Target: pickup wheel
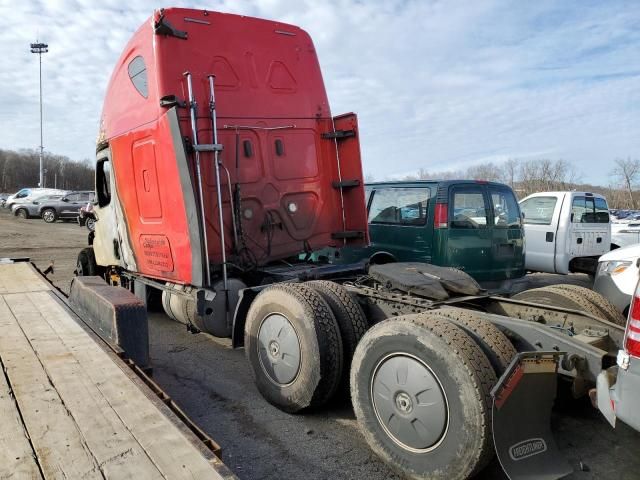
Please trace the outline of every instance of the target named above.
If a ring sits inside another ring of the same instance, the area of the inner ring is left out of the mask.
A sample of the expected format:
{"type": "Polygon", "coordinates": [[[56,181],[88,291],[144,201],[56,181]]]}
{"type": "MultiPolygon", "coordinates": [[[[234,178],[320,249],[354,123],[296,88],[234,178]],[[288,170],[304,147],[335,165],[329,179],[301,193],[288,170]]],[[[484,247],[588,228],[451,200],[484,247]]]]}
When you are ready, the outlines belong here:
{"type": "Polygon", "coordinates": [[[601,310],[587,299],[571,291],[554,288],[556,286],[549,286],[545,287],[539,288],[524,291],[517,294],[512,297],[513,299],[526,301],[539,304],[553,306],[581,311],[592,315],[598,318],[606,318],[601,310]]]}
{"type": "Polygon", "coordinates": [[[597,307],[602,313],[605,319],[615,324],[622,326],[626,326],[626,319],[622,312],[605,297],[599,293],[591,289],[575,285],[563,284],[565,285],[555,285],[551,287],[560,290],[564,290],[583,297],[597,307]]]}
{"type": "Polygon", "coordinates": [[[251,366],[257,387],[266,400],[282,410],[292,413],[324,405],[335,393],[342,377],[343,361],[343,347],[338,324],[328,304],[316,290],[303,284],[281,284],[268,287],[259,294],[253,302],[247,314],[245,326],[245,354],[251,366]]]}
{"type": "Polygon", "coordinates": [[[47,208],[42,211],[41,215],[43,220],[47,223],[54,223],[57,219],[57,215],[54,209],[50,208],[47,208]]]}
{"type": "Polygon", "coordinates": [[[474,475],[489,462],[493,455],[491,427],[491,400],[490,391],[497,381],[496,375],[489,361],[480,348],[462,329],[437,313],[429,312],[403,316],[383,321],[372,327],[360,341],[353,359],[351,371],[351,390],[354,409],[361,431],[372,450],[408,479],[464,479],[474,475]]]}
{"type": "Polygon", "coordinates": [[[504,333],[497,327],[489,321],[483,318],[481,313],[458,308],[441,308],[437,312],[446,317],[466,332],[478,345],[489,360],[497,375],[500,376],[517,354],[517,350],[504,333]]]}
{"type": "Polygon", "coordinates": [[[368,322],[361,307],[351,295],[348,290],[338,283],[322,280],[317,280],[304,283],[317,291],[327,303],[331,309],[337,321],[341,335],[343,347],[343,357],[344,363],[343,384],[348,388],[350,364],[357,345],[360,340],[368,328],[368,322]]]}

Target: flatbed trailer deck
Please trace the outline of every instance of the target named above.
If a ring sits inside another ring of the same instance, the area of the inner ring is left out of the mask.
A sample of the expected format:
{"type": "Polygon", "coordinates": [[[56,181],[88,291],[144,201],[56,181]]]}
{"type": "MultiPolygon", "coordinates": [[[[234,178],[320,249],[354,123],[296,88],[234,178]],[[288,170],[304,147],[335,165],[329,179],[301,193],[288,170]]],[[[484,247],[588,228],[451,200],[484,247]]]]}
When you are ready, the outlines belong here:
{"type": "Polygon", "coordinates": [[[216,456],[165,404],[107,345],[82,324],[42,276],[27,262],[0,264],[0,427],[0,478],[17,477],[39,479],[62,478],[158,478],[194,478],[221,479],[235,478],[216,456]]]}

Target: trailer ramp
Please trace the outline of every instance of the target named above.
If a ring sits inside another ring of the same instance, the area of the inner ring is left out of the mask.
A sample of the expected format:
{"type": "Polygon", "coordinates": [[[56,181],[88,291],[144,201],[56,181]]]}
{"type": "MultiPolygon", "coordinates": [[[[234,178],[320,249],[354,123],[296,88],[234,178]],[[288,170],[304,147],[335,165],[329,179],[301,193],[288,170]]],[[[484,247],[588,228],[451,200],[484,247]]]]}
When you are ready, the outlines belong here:
{"type": "Polygon", "coordinates": [[[77,478],[116,479],[223,479],[235,478],[219,459],[177,418],[133,372],[129,366],[115,355],[100,339],[82,326],[65,304],[54,293],[51,287],[30,264],[26,263],[0,264],[0,478],[63,479],[77,478]]]}

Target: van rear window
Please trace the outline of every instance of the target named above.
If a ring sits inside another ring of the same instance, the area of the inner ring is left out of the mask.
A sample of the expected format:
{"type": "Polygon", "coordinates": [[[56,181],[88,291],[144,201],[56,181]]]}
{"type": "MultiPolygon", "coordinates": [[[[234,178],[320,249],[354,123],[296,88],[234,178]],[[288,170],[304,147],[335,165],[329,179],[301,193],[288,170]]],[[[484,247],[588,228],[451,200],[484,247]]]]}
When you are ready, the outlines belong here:
{"type": "Polygon", "coordinates": [[[534,197],[525,200],[520,203],[520,209],[524,215],[524,224],[551,225],[553,215],[557,201],[557,197],[534,197]]]}
{"type": "Polygon", "coordinates": [[[571,214],[571,221],[574,223],[609,223],[610,220],[608,207],[605,200],[603,198],[595,197],[577,196],[573,198],[571,214]]]}

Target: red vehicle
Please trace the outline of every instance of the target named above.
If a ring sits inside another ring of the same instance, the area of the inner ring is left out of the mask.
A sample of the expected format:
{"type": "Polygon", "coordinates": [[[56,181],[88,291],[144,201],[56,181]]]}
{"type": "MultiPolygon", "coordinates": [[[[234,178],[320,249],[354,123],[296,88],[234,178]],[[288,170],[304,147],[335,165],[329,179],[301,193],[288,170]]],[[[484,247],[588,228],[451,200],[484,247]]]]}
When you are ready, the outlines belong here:
{"type": "MultiPolygon", "coordinates": [[[[248,284],[245,273],[327,246],[362,245],[368,240],[356,115],[350,114],[332,118],[314,46],[307,32],[288,24],[200,10],[162,9],[140,27],[124,50],[109,83],[103,109],[97,153],[96,188],[97,192],[96,229],[91,252],[85,252],[79,262],[79,269],[109,268],[115,273],[126,273],[172,285],[181,290],[194,288],[192,298],[205,298],[203,289],[237,298],[237,292],[248,284]]],[[[224,337],[232,334],[225,315],[219,311],[200,328],[224,337]]],[[[166,294],[164,299],[182,313],[187,296],[166,294]]],[[[185,321],[195,321],[192,307],[185,321]]],[[[199,311],[213,311],[201,302],[199,311]]],[[[270,275],[263,269],[258,276],[270,275]]]]}

